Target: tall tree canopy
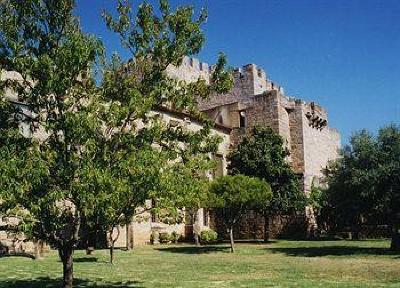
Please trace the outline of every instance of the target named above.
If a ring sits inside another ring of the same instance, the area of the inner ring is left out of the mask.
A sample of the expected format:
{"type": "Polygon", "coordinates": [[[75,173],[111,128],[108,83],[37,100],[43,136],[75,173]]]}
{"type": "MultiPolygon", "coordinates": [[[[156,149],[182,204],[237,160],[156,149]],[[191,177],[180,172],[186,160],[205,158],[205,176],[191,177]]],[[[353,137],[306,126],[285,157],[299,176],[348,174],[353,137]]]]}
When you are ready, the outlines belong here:
{"type": "Polygon", "coordinates": [[[283,145],[283,141],[282,137],[274,132],[270,127],[266,128],[257,126],[252,129],[251,134],[246,136],[241,140],[236,149],[231,152],[229,156],[230,163],[228,167],[230,175],[241,174],[259,178],[270,184],[273,194],[271,201],[263,209],[265,216],[265,240],[269,238],[268,231],[269,230],[268,223],[269,223],[268,216],[272,214],[283,214],[304,209],[306,201],[305,195],[300,188],[299,180],[291,168],[287,161],[288,151],[283,145]]]}
{"type": "Polygon", "coordinates": [[[386,224],[390,225],[392,233],[391,249],[400,250],[400,164],[400,127],[394,124],[380,129],[377,137],[365,130],[358,132],[352,136],[349,143],[343,150],[342,157],[338,160],[326,171],[329,188],[325,192],[322,213],[333,228],[339,229],[348,226],[352,226],[354,230],[362,224],[386,224]]]}
{"type": "Polygon", "coordinates": [[[0,2],[0,69],[2,76],[0,83],[0,126],[0,195],[2,212],[20,219],[20,228],[29,236],[44,240],[58,249],[63,265],[63,287],[72,287],[73,275],[73,252],[81,237],[82,223],[95,222],[109,228],[117,225],[133,215],[146,198],[156,198],[166,206],[171,202],[183,205],[197,202],[206,180],[203,171],[210,169],[209,152],[215,151],[219,140],[209,134],[213,124],[204,118],[204,127],[197,132],[165,122],[155,108],[164,107],[189,112],[200,118],[195,108],[197,97],[207,97],[210,93],[227,91],[232,85],[230,74],[224,70],[226,60],[222,55],[216,65],[210,86],[202,78],[192,84],[167,77],[166,68],[170,65],[180,65],[184,56],[199,52],[205,40],[200,26],[205,22],[205,12],[195,19],[192,7],[181,7],[173,11],[166,0],[160,0],[160,11],[155,11],[152,5],[145,3],[133,8],[128,1],[119,1],[117,9],[119,14],[116,21],[110,14],[104,14],[107,26],[120,35],[123,45],[132,52],[132,61],[123,64],[116,55],[104,69],[100,84],[95,81],[94,70],[103,54],[103,49],[99,40],[82,32],[73,14],[74,0],[6,0],[0,2]],[[11,103],[10,92],[21,104],[11,103]],[[178,174],[182,176],[180,186],[174,180],[178,174]]]}
{"type": "Polygon", "coordinates": [[[224,176],[216,179],[211,185],[210,191],[211,193],[210,197],[211,201],[210,206],[214,208],[222,208],[222,219],[228,228],[230,237],[231,251],[233,254],[234,250],[234,245],[233,230],[235,225],[248,210],[257,209],[267,206],[272,197],[272,193],[269,184],[264,181],[257,178],[253,178],[238,174],[233,176],[224,176]]]}

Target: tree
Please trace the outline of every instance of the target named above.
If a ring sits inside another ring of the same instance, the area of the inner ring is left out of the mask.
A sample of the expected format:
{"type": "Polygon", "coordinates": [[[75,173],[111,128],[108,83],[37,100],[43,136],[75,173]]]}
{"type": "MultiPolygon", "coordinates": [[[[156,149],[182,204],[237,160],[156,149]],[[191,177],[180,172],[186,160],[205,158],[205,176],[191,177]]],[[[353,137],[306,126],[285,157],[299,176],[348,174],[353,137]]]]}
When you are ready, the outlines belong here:
{"type": "Polygon", "coordinates": [[[228,228],[230,237],[231,251],[233,254],[234,250],[234,241],[233,232],[234,226],[241,218],[246,211],[266,206],[273,196],[269,184],[262,180],[256,178],[252,178],[239,174],[234,176],[224,176],[216,179],[211,185],[210,191],[211,207],[216,208],[222,208],[223,221],[228,228]]]}
{"type": "Polygon", "coordinates": [[[251,134],[243,138],[234,151],[232,151],[228,157],[230,161],[228,168],[229,174],[233,175],[240,174],[259,178],[270,184],[273,194],[272,198],[268,205],[263,207],[265,218],[265,240],[268,240],[269,223],[268,219],[269,215],[288,213],[294,211],[304,209],[306,201],[305,194],[301,191],[298,179],[287,161],[289,154],[288,150],[284,148],[282,138],[270,128],[256,127],[252,129],[251,134]]]}
{"type": "MultiPolygon", "coordinates": [[[[63,264],[63,287],[73,287],[73,252],[81,237],[82,223],[94,223],[110,228],[129,218],[146,197],[160,198],[160,203],[171,203],[173,185],[163,180],[172,178],[158,174],[171,175],[179,164],[194,173],[193,167],[206,167],[200,163],[209,163],[208,154],[216,149],[219,140],[209,135],[213,124],[196,111],[196,97],[207,97],[210,93],[226,91],[231,85],[231,75],[224,70],[225,58],[221,56],[214,71],[211,86],[201,79],[191,84],[168,78],[165,70],[170,65],[180,65],[183,56],[198,53],[205,39],[200,28],[205,19],[205,13],[193,20],[194,8],[183,7],[171,12],[167,1],[160,1],[161,14],[154,12],[152,6],[146,3],[139,6],[135,16],[129,3],[120,1],[118,5],[119,17],[116,22],[106,13],[105,18],[109,27],[120,34],[124,45],[132,52],[132,61],[122,64],[115,56],[110,65],[104,68],[104,74],[98,86],[93,71],[103,53],[102,45],[95,37],[84,34],[72,14],[75,0],[7,0],[0,3],[0,71],[11,71],[11,78],[1,80],[0,123],[0,184],[1,212],[18,218],[25,235],[46,241],[58,250],[63,264]],[[198,131],[189,131],[164,123],[154,111],[158,107],[167,107],[192,113],[206,124],[198,131]],[[5,93],[11,90],[22,104],[16,106],[5,93]],[[153,179],[163,179],[162,185],[153,179]],[[169,187],[165,192],[159,187],[169,187]]],[[[183,200],[187,196],[173,196],[183,200]]]]}
{"type": "Polygon", "coordinates": [[[331,226],[337,229],[349,225],[358,230],[361,224],[388,224],[391,228],[392,236],[391,249],[400,251],[400,239],[399,235],[400,220],[399,216],[400,192],[400,128],[394,124],[380,129],[377,137],[365,130],[355,133],[351,138],[349,144],[345,146],[341,157],[326,171],[329,188],[325,192],[326,205],[322,209],[331,211],[329,215],[331,226]]]}
{"type": "Polygon", "coordinates": [[[376,186],[371,195],[373,200],[378,199],[374,206],[375,210],[378,211],[378,215],[382,215],[387,219],[391,229],[392,236],[391,249],[396,251],[400,251],[400,127],[396,125],[392,124],[380,130],[378,137],[379,163],[375,177],[371,176],[373,180],[377,180],[374,186],[376,186]]]}
{"type": "Polygon", "coordinates": [[[95,116],[95,81],[89,72],[102,53],[101,43],[95,38],[82,33],[72,14],[74,4],[73,0],[51,1],[19,1],[9,0],[0,2],[0,70],[2,74],[0,115],[7,115],[1,128],[0,161],[0,175],[1,207],[4,212],[20,219],[20,225],[28,237],[42,239],[57,248],[63,264],[64,287],[72,287],[73,259],[73,250],[79,240],[79,232],[83,215],[90,207],[87,193],[80,193],[78,187],[80,170],[88,153],[83,150],[100,130],[100,123],[95,116]],[[10,102],[5,92],[14,92],[17,100],[24,103],[18,106],[10,102]]]}
{"type": "MultiPolygon", "coordinates": [[[[175,218],[179,218],[178,208],[191,207],[198,209],[204,194],[207,181],[206,171],[212,168],[209,153],[216,151],[220,139],[209,134],[213,123],[197,110],[197,98],[207,98],[211,93],[223,93],[229,91],[233,85],[231,73],[225,71],[226,59],[222,53],[214,67],[210,86],[201,78],[194,82],[188,83],[169,77],[165,70],[171,65],[180,66],[184,56],[197,54],[205,41],[201,26],[207,18],[203,9],[198,18],[194,19],[194,9],[190,7],[180,7],[176,11],[172,11],[167,0],[160,0],[160,14],[150,4],[144,3],[138,6],[136,15],[129,1],[119,1],[117,6],[118,18],[113,18],[112,14],[104,12],[103,16],[109,29],[119,34],[122,45],[131,52],[132,60],[124,64],[116,57],[106,72],[102,86],[103,96],[109,105],[103,116],[108,130],[119,141],[118,146],[110,140],[105,151],[110,151],[110,158],[117,159],[122,163],[127,160],[126,155],[127,146],[139,150],[149,149],[153,157],[153,165],[144,164],[152,169],[145,179],[141,174],[129,183],[135,194],[142,190],[140,200],[129,206],[116,203],[114,217],[107,215],[104,219],[115,219],[110,226],[111,232],[116,225],[128,223],[138,207],[147,199],[157,199],[156,211],[167,211],[175,218]],[[176,127],[172,124],[164,124],[158,113],[148,113],[159,107],[168,107],[175,110],[188,112],[203,123],[204,127],[198,131],[191,131],[185,127],[176,127]],[[115,134],[115,126],[122,128],[115,134]],[[122,155],[118,149],[122,149],[122,155]]],[[[114,171],[120,177],[124,177],[122,171],[129,169],[128,175],[132,174],[131,168],[133,163],[127,163],[125,168],[120,166],[114,171]]],[[[117,197],[118,200],[126,197],[117,197]]]]}

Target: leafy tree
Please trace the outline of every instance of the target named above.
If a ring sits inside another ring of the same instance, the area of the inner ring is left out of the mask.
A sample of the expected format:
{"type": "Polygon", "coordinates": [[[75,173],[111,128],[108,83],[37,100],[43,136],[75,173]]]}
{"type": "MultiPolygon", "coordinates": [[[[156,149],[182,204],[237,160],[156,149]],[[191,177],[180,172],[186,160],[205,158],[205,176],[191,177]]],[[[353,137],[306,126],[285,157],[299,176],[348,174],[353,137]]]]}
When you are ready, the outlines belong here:
{"type": "MultiPolygon", "coordinates": [[[[118,141],[126,141],[116,147],[115,143],[110,142],[106,151],[110,151],[111,157],[122,162],[126,160],[126,146],[142,150],[146,147],[153,151],[154,161],[153,169],[147,185],[141,180],[145,179],[140,175],[135,182],[133,191],[143,191],[146,196],[123,212],[120,207],[125,207],[118,202],[115,209],[121,212],[115,214],[117,220],[110,227],[129,221],[136,210],[138,204],[142,205],[145,198],[157,199],[157,211],[168,212],[170,221],[176,221],[180,217],[178,208],[189,207],[199,209],[203,200],[207,185],[206,171],[213,167],[208,154],[216,151],[220,139],[209,135],[213,123],[197,110],[197,98],[207,98],[211,93],[221,93],[229,91],[233,84],[231,74],[225,70],[226,58],[221,54],[214,68],[210,85],[200,78],[196,82],[189,83],[168,77],[166,70],[170,65],[181,65],[184,56],[198,53],[205,41],[201,26],[206,19],[206,13],[202,10],[198,18],[193,20],[195,10],[191,7],[181,7],[172,12],[168,1],[160,0],[160,13],[155,11],[153,6],[145,2],[138,6],[136,14],[128,1],[119,1],[117,6],[118,18],[113,18],[112,14],[104,12],[103,16],[109,29],[119,34],[122,45],[132,53],[132,60],[122,65],[116,56],[111,66],[106,72],[103,83],[103,97],[110,104],[103,116],[111,133],[115,136],[115,126],[120,125],[118,141]],[[169,107],[176,110],[188,112],[196,118],[204,123],[204,128],[197,131],[191,131],[185,127],[175,127],[171,124],[165,125],[157,113],[148,113],[158,107],[169,107]],[[138,125],[144,125],[136,135],[138,125]],[[119,146],[125,152],[118,155],[119,146]]],[[[118,167],[116,171],[120,178],[123,168],[118,167]]],[[[132,167],[132,163],[127,163],[126,168],[132,167]]],[[[104,219],[113,219],[107,215],[104,219]]]]}
{"type": "Polygon", "coordinates": [[[89,147],[96,135],[101,129],[101,125],[96,116],[95,82],[89,72],[102,52],[102,46],[96,38],[82,33],[72,13],[75,2],[71,0],[55,1],[20,1],[9,0],[0,2],[0,69],[3,75],[1,83],[1,115],[7,115],[1,129],[0,160],[0,187],[2,203],[2,210],[20,219],[20,225],[26,235],[38,239],[42,239],[58,249],[63,265],[64,287],[72,287],[73,251],[80,238],[79,233],[82,218],[92,203],[90,193],[81,193],[79,187],[81,172],[86,159],[90,157],[90,149],[83,150],[83,147],[89,147]],[[16,95],[18,100],[24,103],[10,112],[10,101],[4,93],[11,90],[16,95]],[[4,70],[13,72],[4,75],[4,70]],[[20,129],[26,138],[21,137],[20,129]]]}
{"type": "Polygon", "coordinates": [[[392,238],[391,245],[391,249],[398,251],[400,251],[400,169],[400,127],[393,124],[381,129],[378,136],[379,163],[376,174],[371,177],[375,189],[372,190],[371,201],[376,199],[379,201],[374,202],[374,208],[377,213],[387,219],[387,223],[391,226],[392,238]]]}
{"type": "Polygon", "coordinates": [[[230,163],[228,167],[229,173],[233,175],[240,174],[260,178],[270,184],[273,194],[271,201],[267,203],[269,205],[262,208],[265,214],[265,240],[268,240],[268,215],[288,213],[297,210],[304,209],[306,201],[305,194],[301,191],[298,179],[288,163],[286,158],[289,156],[289,152],[284,148],[282,138],[270,128],[256,127],[252,129],[251,134],[243,138],[234,151],[231,152],[229,156],[230,163]]]}
{"type": "Polygon", "coordinates": [[[262,180],[255,178],[253,178],[238,174],[234,176],[224,176],[216,179],[211,185],[210,191],[211,206],[215,208],[222,208],[223,221],[228,228],[230,236],[231,252],[234,253],[234,243],[233,232],[234,226],[241,218],[246,211],[266,206],[273,196],[269,184],[262,180]]]}
{"type": "Polygon", "coordinates": [[[193,20],[194,8],[182,7],[172,12],[167,1],[160,1],[161,13],[155,12],[150,4],[145,3],[139,6],[135,16],[129,2],[118,1],[119,19],[114,21],[110,14],[105,14],[107,25],[120,34],[124,45],[132,52],[132,61],[123,64],[116,56],[106,68],[98,86],[92,71],[104,52],[101,43],[94,37],[83,33],[72,14],[75,0],[7,0],[0,3],[0,71],[13,71],[11,78],[1,80],[0,123],[0,172],[1,210],[5,213],[19,218],[21,228],[28,237],[45,240],[58,250],[63,264],[63,287],[73,287],[73,252],[81,237],[82,223],[95,224],[110,229],[130,218],[147,197],[154,197],[164,204],[194,201],[201,189],[185,184],[190,180],[204,185],[205,177],[201,169],[209,169],[209,152],[215,151],[219,140],[210,136],[211,122],[201,118],[201,114],[195,111],[197,97],[207,97],[210,93],[226,91],[231,85],[231,75],[224,71],[225,58],[221,56],[215,69],[211,85],[206,85],[204,80],[188,83],[169,78],[165,71],[170,64],[179,65],[184,56],[199,52],[205,38],[200,28],[205,19],[205,13],[193,20]],[[163,121],[155,111],[159,106],[189,112],[205,122],[204,128],[197,131],[189,131],[183,127],[177,128],[163,121]],[[5,93],[11,89],[24,108],[13,105],[5,93]],[[170,180],[182,171],[186,171],[180,184],[170,180]]]}
{"type": "Polygon", "coordinates": [[[326,172],[329,186],[326,192],[327,205],[322,209],[331,211],[330,217],[331,226],[339,228],[350,224],[355,230],[362,224],[380,224],[385,223],[390,225],[392,233],[391,249],[400,251],[400,238],[399,234],[400,224],[399,210],[400,198],[400,128],[394,124],[380,129],[377,137],[364,130],[352,136],[349,144],[345,147],[341,158],[326,172]]]}
{"type": "Polygon", "coordinates": [[[337,230],[350,227],[356,238],[358,237],[358,230],[365,220],[365,216],[373,210],[372,206],[362,197],[362,190],[370,190],[370,183],[366,181],[366,177],[362,177],[361,171],[370,171],[376,164],[376,158],[377,148],[374,136],[364,130],[354,135],[350,140],[350,145],[345,146],[342,152],[342,157],[328,166],[325,172],[327,183],[327,189],[323,191],[322,197],[325,201],[321,203],[321,221],[327,223],[330,229],[337,230]]]}

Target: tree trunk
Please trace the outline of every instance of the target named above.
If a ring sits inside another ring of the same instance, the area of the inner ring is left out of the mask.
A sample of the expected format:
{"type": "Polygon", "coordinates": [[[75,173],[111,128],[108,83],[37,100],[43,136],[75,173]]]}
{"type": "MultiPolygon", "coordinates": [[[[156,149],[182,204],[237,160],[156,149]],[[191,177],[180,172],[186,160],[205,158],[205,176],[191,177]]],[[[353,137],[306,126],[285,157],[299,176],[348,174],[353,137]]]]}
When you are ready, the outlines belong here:
{"type": "Polygon", "coordinates": [[[269,240],[270,236],[270,232],[269,229],[270,231],[269,219],[268,214],[264,214],[264,241],[266,244],[269,240]]]}
{"type": "Polygon", "coordinates": [[[113,264],[114,260],[114,248],[115,244],[119,237],[120,233],[119,226],[116,226],[111,229],[109,238],[110,240],[110,263],[113,264]],[[115,227],[117,230],[117,234],[115,238],[113,238],[113,233],[115,227]]]}
{"type": "Polygon", "coordinates": [[[234,253],[234,243],[233,230],[233,226],[230,226],[229,230],[230,240],[231,249],[231,253],[234,253]]]}
{"type": "Polygon", "coordinates": [[[198,209],[194,211],[193,218],[194,218],[193,225],[193,233],[196,246],[199,247],[201,246],[200,239],[200,228],[199,219],[198,215],[199,211],[198,209]]]}
{"type": "Polygon", "coordinates": [[[391,250],[396,251],[400,251],[400,232],[399,234],[400,225],[396,224],[393,224],[391,228],[391,250]]]}
{"type": "Polygon", "coordinates": [[[126,249],[127,251],[131,250],[131,233],[130,235],[131,229],[129,228],[131,228],[130,224],[126,224],[126,249]]]}
{"type": "Polygon", "coordinates": [[[94,231],[89,230],[89,232],[87,232],[86,247],[86,253],[87,255],[91,255],[95,250],[96,243],[97,239],[97,228],[95,228],[94,231]]]}
{"type": "Polygon", "coordinates": [[[110,247],[110,263],[113,264],[114,258],[114,246],[115,242],[113,241],[112,240],[110,247]]]}
{"type": "Polygon", "coordinates": [[[59,249],[59,254],[63,264],[63,288],[72,288],[73,286],[73,248],[71,247],[65,247],[61,249],[59,249]]]}

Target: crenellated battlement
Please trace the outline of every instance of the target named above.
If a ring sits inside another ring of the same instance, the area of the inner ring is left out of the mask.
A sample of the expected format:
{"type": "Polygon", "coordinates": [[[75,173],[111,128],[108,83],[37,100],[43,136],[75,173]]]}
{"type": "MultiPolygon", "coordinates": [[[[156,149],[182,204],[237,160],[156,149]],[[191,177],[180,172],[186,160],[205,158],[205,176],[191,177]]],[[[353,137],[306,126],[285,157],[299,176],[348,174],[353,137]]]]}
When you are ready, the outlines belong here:
{"type": "Polygon", "coordinates": [[[182,64],[178,67],[170,65],[167,69],[167,73],[172,77],[173,77],[190,82],[196,81],[200,78],[204,80],[208,83],[210,83],[211,79],[213,66],[207,63],[201,62],[196,58],[187,57],[183,57],[182,64]]]}
{"type": "MultiPolygon", "coordinates": [[[[248,64],[241,67],[235,68],[233,71],[233,75],[235,87],[242,90],[246,93],[253,95],[264,93],[265,91],[276,90],[283,94],[283,88],[279,85],[269,79],[266,71],[255,64],[248,64]]],[[[210,83],[214,66],[204,62],[201,62],[198,58],[184,57],[182,63],[179,67],[171,66],[167,69],[170,76],[191,82],[196,81],[201,77],[203,79],[208,83],[210,83]]]]}
{"type": "Polygon", "coordinates": [[[184,57],[182,64],[183,66],[190,67],[193,71],[195,73],[205,73],[210,75],[211,77],[212,71],[212,67],[214,66],[207,64],[209,63],[201,62],[200,61],[200,60],[196,58],[186,57],[184,57]]]}
{"type": "MultiPolygon", "coordinates": [[[[269,79],[266,71],[255,64],[251,63],[237,68],[233,70],[234,86],[233,91],[226,95],[219,95],[211,98],[205,102],[201,102],[200,109],[205,110],[217,106],[223,105],[237,101],[251,101],[251,98],[266,93],[275,91],[280,100],[279,101],[286,110],[291,111],[296,107],[300,108],[307,119],[310,127],[322,130],[328,125],[327,112],[323,107],[313,102],[306,102],[300,99],[285,96],[282,87],[269,79]]],[[[207,83],[211,83],[212,72],[214,66],[203,62],[196,58],[184,57],[182,64],[178,67],[171,66],[168,69],[169,74],[174,77],[191,82],[196,81],[200,78],[205,80],[207,83]]]]}

